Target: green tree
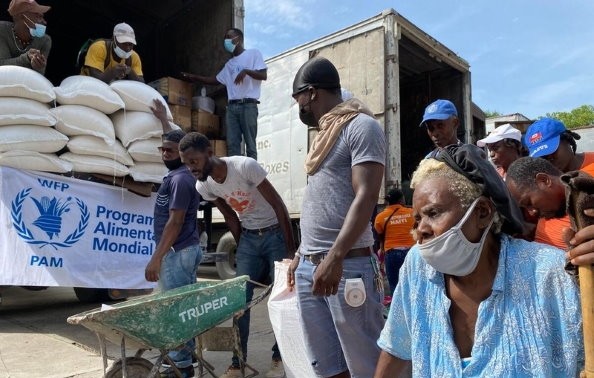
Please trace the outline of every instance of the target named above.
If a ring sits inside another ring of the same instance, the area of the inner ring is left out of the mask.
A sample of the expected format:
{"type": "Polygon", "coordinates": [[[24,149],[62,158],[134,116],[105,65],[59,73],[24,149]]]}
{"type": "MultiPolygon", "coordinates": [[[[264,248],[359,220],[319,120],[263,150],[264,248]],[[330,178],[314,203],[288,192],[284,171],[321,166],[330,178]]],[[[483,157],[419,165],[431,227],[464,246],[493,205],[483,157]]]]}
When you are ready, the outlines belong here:
{"type": "Polygon", "coordinates": [[[568,129],[577,128],[577,127],[593,125],[594,123],[594,105],[583,105],[568,112],[557,112],[547,113],[546,116],[547,117],[558,119],[563,122],[568,129]]]}
{"type": "Polygon", "coordinates": [[[496,111],[489,110],[485,110],[484,113],[486,118],[497,117],[503,115],[500,112],[496,111]]]}

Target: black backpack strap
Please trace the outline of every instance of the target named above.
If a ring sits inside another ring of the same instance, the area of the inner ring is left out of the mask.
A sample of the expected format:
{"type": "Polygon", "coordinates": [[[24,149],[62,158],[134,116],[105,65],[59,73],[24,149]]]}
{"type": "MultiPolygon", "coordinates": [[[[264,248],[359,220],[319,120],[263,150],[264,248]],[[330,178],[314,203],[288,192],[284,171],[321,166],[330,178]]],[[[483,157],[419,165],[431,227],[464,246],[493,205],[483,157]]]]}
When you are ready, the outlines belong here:
{"type": "Polygon", "coordinates": [[[108,68],[111,59],[112,49],[112,41],[108,39],[105,40],[106,51],[106,55],[104,63],[104,70],[108,68]]]}
{"type": "Polygon", "coordinates": [[[383,233],[379,235],[381,239],[382,244],[383,244],[385,240],[386,228],[388,223],[393,216],[399,209],[395,209],[385,221],[383,227],[383,233]]]}

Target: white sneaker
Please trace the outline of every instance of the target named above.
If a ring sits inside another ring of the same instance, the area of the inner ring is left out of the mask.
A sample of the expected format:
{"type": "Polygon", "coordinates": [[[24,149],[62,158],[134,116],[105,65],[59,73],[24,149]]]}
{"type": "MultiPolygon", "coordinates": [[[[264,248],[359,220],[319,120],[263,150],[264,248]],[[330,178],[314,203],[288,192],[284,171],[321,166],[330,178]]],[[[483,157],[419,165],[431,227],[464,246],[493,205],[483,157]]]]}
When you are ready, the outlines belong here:
{"type": "Polygon", "coordinates": [[[229,367],[224,374],[219,377],[220,378],[242,378],[241,370],[240,368],[236,368],[232,366],[229,366],[229,367]]]}
{"type": "Polygon", "coordinates": [[[285,373],[284,366],[282,360],[277,360],[273,359],[271,363],[271,367],[270,369],[265,375],[266,378],[283,378],[285,377],[285,373]]]}

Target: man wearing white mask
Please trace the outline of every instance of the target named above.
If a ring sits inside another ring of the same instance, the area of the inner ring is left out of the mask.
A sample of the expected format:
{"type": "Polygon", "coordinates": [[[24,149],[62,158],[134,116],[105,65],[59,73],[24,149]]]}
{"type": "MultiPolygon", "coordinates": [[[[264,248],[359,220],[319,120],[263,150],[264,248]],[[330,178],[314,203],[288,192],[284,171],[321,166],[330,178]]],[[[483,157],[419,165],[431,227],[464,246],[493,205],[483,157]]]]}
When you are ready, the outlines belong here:
{"type": "Polygon", "coordinates": [[[225,50],[233,56],[215,77],[210,77],[185,73],[181,73],[184,77],[195,82],[213,85],[222,84],[226,86],[228,98],[228,105],[226,111],[226,132],[228,156],[241,155],[241,142],[243,137],[247,156],[257,160],[257,151],[256,144],[258,109],[257,105],[259,102],[261,82],[267,79],[267,67],[260,52],[256,49],[245,49],[243,45],[244,36],[242,31],[232,27],[226,32],[223,43],[225,50]]]}
{"type": "Polygon", "coordinates": [[[125,23],[115,25],[112,39],[103,39],[97,40],[90,45],[86,55],[83,67],[80,74],[97,78],[109,84],[113,81],[125,79],[144,82],[142,70],[141,59],[134,49],[136,42],[135,33],[132,27],[125,23]]]}
{"type": "Polygon", "coordinates": [[[8,12],[11,16],[14,22],[0,21],[0,65],[14,65],[32,69],[42,74],[45,74],[47,60],[52,44],[51,38],[45,33],[46,29],[46,22],[43,16],[51,7],[39,5],[35,0],[12,0],[9,5],[8,12]]]}
{"type": "Polygon", "coordinates": [[[578,375],[584,353],[582,339],[579,297],[575,280],[564,271],[565,259],[563,252],[540,243],[533,243],[511,237],[522,230],[521,213],[492,165],[485,159],[483,151],[474,145],[449,146],[442,149],[436,157],[423,160],[412,177],[414,226],[413,235],[418,242],[409,252],[400,273],[400,280],[394,293],[387,322],[377,343],[382,350],[374,377],[396,377],[412,366],[412,375],[422,377],[446,376],[469,377],[501,376],[528,377],[569,377],[578,375]]]}

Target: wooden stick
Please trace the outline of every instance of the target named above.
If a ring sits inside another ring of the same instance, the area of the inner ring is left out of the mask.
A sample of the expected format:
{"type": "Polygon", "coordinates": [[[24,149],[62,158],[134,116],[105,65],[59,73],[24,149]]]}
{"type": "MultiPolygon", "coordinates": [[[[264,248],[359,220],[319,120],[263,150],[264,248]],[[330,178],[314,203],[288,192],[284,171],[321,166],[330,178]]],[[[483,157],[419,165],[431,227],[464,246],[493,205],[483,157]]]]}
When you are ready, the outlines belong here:
{"type": "MultiPolygon", "coordinates": [[[[584,369],[579,376],[582,378],[594,378],[594,266],[578,266],[579,277],[579,283],[583,324],[583,334],[584,342],[585,362],[584,369]]],[[[576,226],[577,230],[581,230],[585,226],[582,222],[582,218],[578,214],[579,208],[575,200],[570,204],[573,208],[573,212],[576,216],[573,220],[576,226]]],[[[569,187],[572,192],[576,193],[573,188],[569,187]]],[[[579,198],[575,194],[573,198],[579,198]]]]}

